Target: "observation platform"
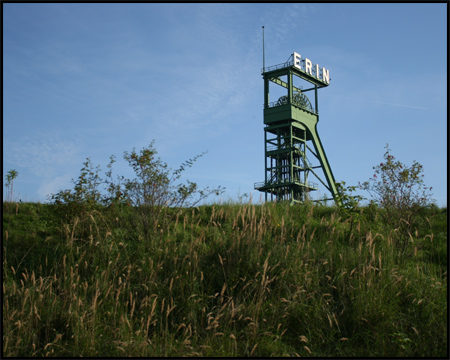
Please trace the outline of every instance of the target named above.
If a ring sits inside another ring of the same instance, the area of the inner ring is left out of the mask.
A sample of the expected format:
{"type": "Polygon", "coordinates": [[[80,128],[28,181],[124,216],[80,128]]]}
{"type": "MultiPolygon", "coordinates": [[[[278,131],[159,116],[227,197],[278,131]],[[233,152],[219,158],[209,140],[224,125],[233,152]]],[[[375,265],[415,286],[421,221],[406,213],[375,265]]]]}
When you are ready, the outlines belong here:
{"type": "Polygon", "coordinates": [[[265,191],[274,193],[278,192],[275,189],[292,186],[297,186],[306,190],[307,191],[313,191],[318,190],[318,184],[313,182],[303,183],[299,181],[293,181],[285,180],[287,181],[267,182],[269,183],[262,182],[258,182],[254,184],[254,190],[265,191]]]}

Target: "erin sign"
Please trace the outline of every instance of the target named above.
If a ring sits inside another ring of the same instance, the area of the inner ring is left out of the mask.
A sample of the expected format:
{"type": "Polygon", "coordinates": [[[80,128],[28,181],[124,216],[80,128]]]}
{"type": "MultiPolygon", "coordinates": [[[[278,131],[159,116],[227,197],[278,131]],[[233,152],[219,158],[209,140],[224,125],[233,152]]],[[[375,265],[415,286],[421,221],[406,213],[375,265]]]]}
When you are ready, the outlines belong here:
{"type": "Polygon", "coordinates": [[[306,58],[303,61],[300,54],[296,52],[293,52],[293,66],[305,73],[327,84],[331,83],[330,82],[330,75],[329,70],[324,67],[320,69],[318,64],[313,64],[310,59],[306,58]]]}

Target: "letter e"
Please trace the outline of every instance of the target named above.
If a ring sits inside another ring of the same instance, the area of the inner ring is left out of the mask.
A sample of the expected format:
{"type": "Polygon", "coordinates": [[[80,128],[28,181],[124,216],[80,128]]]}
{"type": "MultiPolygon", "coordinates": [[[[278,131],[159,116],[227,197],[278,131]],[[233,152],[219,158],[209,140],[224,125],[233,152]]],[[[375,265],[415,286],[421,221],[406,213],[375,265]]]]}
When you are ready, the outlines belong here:
{"type": "Polygon", "coordinates": [[[301,63],[301,55],[296,52],[293,52],[293,60],[294,64],[293,62],[294,67],[299,68],[297,69],[302,70],[300,65],[301,63]]]}

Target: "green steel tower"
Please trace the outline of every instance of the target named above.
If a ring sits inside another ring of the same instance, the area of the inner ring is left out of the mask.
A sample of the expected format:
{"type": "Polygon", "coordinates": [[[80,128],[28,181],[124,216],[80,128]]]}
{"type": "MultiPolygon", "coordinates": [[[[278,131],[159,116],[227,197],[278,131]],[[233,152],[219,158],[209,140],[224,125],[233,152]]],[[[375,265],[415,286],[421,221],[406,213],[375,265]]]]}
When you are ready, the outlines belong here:
{"type": "Polygon", "coordinates": [[[255,184],[255,189],[264,192],[266,202],[269,194],[272,201],[288,200],[292,203],[305,201],[310,198],[310,192],[318,189],[318,184],[308,180],[313,176],[322,183],[331,194],[334,201],[339,204],[337,189],[333,174],[317,131],[317,124],[319,119],[318,106],[318,89],[328,86],[330,81],[329,70],[314,64],[307,58],[303,59],[300,54],[294,52],[285,63],[261,69],[264,82],[264,117],[265,177],[264,182],[255,184]],[[275,94],[276,101],[270,101],[269,90],[275,94]],[[322,171],[325,181],[319,176],[322,171]],[[313,98],[313,105],[308,97],[313,98]]]}

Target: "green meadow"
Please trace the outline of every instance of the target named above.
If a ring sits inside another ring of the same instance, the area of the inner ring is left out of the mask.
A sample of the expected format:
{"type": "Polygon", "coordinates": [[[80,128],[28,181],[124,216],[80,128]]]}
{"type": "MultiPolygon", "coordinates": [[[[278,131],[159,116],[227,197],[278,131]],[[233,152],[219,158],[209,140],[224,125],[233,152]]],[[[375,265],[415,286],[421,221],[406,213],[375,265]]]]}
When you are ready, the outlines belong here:
{"type": "Polygon", "coordinates": [[[415,225],[404,231],[383,221],[383,210],[374,206],[363,207],[350,215],[332,207],[308,204],[290,206],[285,203],[208,205],[190,208],[163,207],[149,222],[150,209],[122,204],[95,206],[72,212],[68,204],[10,203],[3,203],[3,340],[3,355],[16,357],[113,356],[289,356],[322,357],[352,356],[357,357],[444,357],[448,355],[447,308],[447,208],[422,207],[415,225]]]}

